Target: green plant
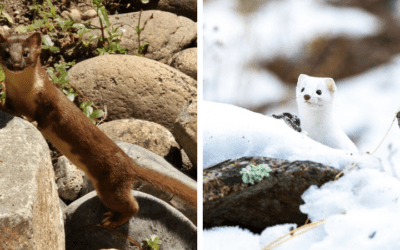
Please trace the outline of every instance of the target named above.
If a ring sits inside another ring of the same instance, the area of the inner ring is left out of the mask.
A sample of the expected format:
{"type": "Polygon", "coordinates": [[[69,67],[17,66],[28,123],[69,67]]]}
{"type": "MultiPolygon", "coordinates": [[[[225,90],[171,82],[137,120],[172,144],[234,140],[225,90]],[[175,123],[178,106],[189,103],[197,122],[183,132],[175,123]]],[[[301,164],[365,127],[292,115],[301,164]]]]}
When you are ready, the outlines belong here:
{"type": "Polygon", "coordinates": [[[260,181],[265,177],[269,177],[269,172],[271,172],[272,171],[270,167],[268,165],[264,164],[259,164],[261,165],[252,166],[254,165],[248,165],[239,172],[242,174],[242,179],[244,183],[249,183],[254,184],[254,180],[260,181]]]}
{"type": "MultiPolygon", "coordinates": [[[[51,82],[58,84],[61,89],[68,99],[73,101],[78,94],[75,88],[70,84],[68,79],[69,75],[67,68],[75,65],[75,61],[67,63],[63,62],[55,65],[55,67],[47,67],[47,71],[50,78],[51,82]]],[[[104,116],[104,112],[100,109],[92,109],[93,102],[83,102],[79,105],[85,115],[92,121],[95,125],[97,123],[93,120],[104,116]]]]}
{"type": "Polygon", "coordinates": [[[56,26],[56,24],[53,20],[57,19],[55,18],[61,18],[57,15],[57,11],[56,9],[50,0],[46,0],[46,2],[42,5],[38,5],[36,1],[37,0],[33,0],[32,6],[30,8],[34,13],[34,18],[33,23],[27,26],[20,26],[16,28],[16,31],[21,32],[29,32],[33,31],[42,27],[46,27],[49,32],[53,32],[56,26]],[[39,15],[42,19],[35,20],[37,15],[39,15]]]}
{"type": "MultiPolygon", "coordinates": [[[[138,22],[138,25],[136,27],[136,32],[138,36],[138,56],[142,56],[144,51],[146,47],[147,45],[148,47],[148,42],[143,42],[141,45],[140,33],[144,30],[144,26],[143,28],[140,28],[140,22],[141,18],[142,10],[140,10],[138,22]]],[[[144,0],[141,1],[144,3],[144,0]]]]}
{"type": "Polygon", "coordinates": [[[113,27],[110,27],[107,31],[109,35],[109,37],[107,37],[107,42],[103,48],[97,48],[99,55],[110,54],[117,52],[118,52],[121,54],[126,54],[126,48],[121,46],[119,43],[122,36],[121,34],[116,33],[116,32],[118,29],[118,27],[114,29],[113,27]]]}
{"type": "MultiPolygon", "coordinates": [[[[100,27],[97,27],[90,24],[86,25],[85,24],[86,28],[93,29],[100,29],[101,33],[101,37],[93,36],[89,37],[90,42],[98,38],[102,44],[102,48],[97,49],[99,55],[112,54],[117,52],[122,54],[126,54],[126,48],[119,45],[123,34],[117,33],[118,28],[113,28],[110,23],[108,17],[107,11],[103,4],[103,0],[92,0],[95,9],[99,17],[100,27]],[[106,40],[104,30],[106,30],[109,36],[106,40]]],[[[87,42],[83,45],[88,45],[89,43],[87,42]]],[[[88,32],[84,31],[82,32],[88,32]]]]}
{"type": "Polygon", "coordinates": [[[80,104],[80,108],[82,109],[84,114],[91,120],[93,124],[97,124],[96,123],[94,119],[96,119],[101,117],[105,114],[104,113],[101,109],[97,109],[95,110],[92,108],[93,102],[83,102],[80,104]]]}
{"type": "Polygon", "coordinates": [[[161,242],[158,236],[156,235],[151,235],[151,238],[149,239],[145,239],[145,240],[151,248],[157,250],[159,249],[159,245],[161,245],[161,242]]]}
{"type": "Polygon", "coordinates": [[[1,67],[0,68],[0,107],[1,105],[1,104],[5,102],[6,93],[5,93],[3,84],[4,84],[5,79],[5,75],[1,67]],[[1,83],[2,82],[4,83],[1,83]]]}
{"type": "Polygon", "coordinates": [[[5,12],[4,11],[6,7],[6,5],[5,4],[1,4],[0,7],[0,20],[4,20],[5,19],[10,23],[12,23],[12,20],[10,16],[5,12]]]}

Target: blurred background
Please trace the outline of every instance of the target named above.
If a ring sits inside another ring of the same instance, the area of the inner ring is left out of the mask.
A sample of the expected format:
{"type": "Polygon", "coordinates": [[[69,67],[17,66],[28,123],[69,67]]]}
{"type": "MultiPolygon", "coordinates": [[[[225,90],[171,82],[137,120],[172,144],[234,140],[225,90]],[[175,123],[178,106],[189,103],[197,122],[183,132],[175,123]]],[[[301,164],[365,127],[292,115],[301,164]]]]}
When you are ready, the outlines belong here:
{"type": "MultiPolygon", "coordinates": [[[[336,115],[345,131],[356,144],[361,152],[373,152],[384,137],[400,107],[400,1],[396,0],[204,0],[204,21],[203,90],[205,100],[234,104],[262,114],[275,114],[286,112],[298,115],[295,97],[295,88],[299,74],[304,73],[312,76],[331,77],[335,80],[338,88],[335,105],[336,115]]],[[[398,125],[396,120],[387,137],[374,155],[381,157],[386,171],[398,177],[400,173],[400,134],[398,125]]]]}

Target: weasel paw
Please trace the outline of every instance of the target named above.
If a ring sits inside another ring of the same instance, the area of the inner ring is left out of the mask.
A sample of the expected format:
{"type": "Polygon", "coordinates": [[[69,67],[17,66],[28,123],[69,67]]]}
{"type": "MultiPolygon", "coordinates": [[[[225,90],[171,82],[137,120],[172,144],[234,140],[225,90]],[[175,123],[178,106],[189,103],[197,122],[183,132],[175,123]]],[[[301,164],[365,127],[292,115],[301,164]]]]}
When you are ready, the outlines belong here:
{"type": "Polygon", "coordinates": [[[104,213],[102,222],[100,223],[104,226],[108,227],[112,227],[112,228],[116,226],[112,226],[113,222],[112,224],[112,218],[114,217],[114,213],[110,211],[105,213],[104,213]]]}

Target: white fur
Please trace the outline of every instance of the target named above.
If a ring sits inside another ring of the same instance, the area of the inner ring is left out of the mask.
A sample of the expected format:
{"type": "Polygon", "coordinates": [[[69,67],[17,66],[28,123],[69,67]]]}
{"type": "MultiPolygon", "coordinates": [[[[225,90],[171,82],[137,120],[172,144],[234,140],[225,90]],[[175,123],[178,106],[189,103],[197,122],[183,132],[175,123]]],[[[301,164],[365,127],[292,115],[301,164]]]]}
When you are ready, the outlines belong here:
{"type": "Polygon", "coordinates": [[[37,66],[35,70],[34,81],[35,79],[33,88],[38,91],[44,88],[44,82],[42,78],[40,77],[39,73],[39,69],[37,66]]]}
{"type": "Polygon", "coordinates": [[[356,152],[358,151],[354,144],[343,131],[334,116],[334,101],[336,93],[336,86],[332,78],[325,78],[313,77],[301,74],[298,79],[296,90],[296,95],[299,114],[302,129],[306,131],[308,136],[314,140],[333,148],[356,152]],[[306,101],[305,96],[309,95],[310,99],[306,101]],[[317,91],[321,91],[319,95],[317,91]]]}

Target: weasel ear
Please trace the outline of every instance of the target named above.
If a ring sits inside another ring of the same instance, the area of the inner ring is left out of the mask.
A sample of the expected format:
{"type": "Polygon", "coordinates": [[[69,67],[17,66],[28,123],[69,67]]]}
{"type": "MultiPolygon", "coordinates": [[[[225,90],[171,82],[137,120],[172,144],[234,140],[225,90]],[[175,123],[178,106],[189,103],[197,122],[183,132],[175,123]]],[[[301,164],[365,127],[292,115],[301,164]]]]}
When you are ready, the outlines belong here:
{"type": "Polygon", "coordinates": [[[304,74],[300,74],[298,78],[298,82],[300,82],[304,80],[304,79],[308,77],[308,75],[304,74]]]}
{"type": "Polygon", "coordinates": [[[37,48],[35,49],[41,49],[41,34],[38,32],[33,33],[31,36],[30,35],[27,39],[29,45],[35,47],[37,48]]]}
{"type": "Polygon", "coordinates": [[[6,37],[1,34],[0,35],[0,43],[2,43],[6,41],[8,39],[6,37]]]}
{"type": "Polygon", "coordinates": [[[336,91],[336,86],[334,80],[332,78],[328,78],[327,81],[328,90],[333,93],[337,92],[336,91]]]}

